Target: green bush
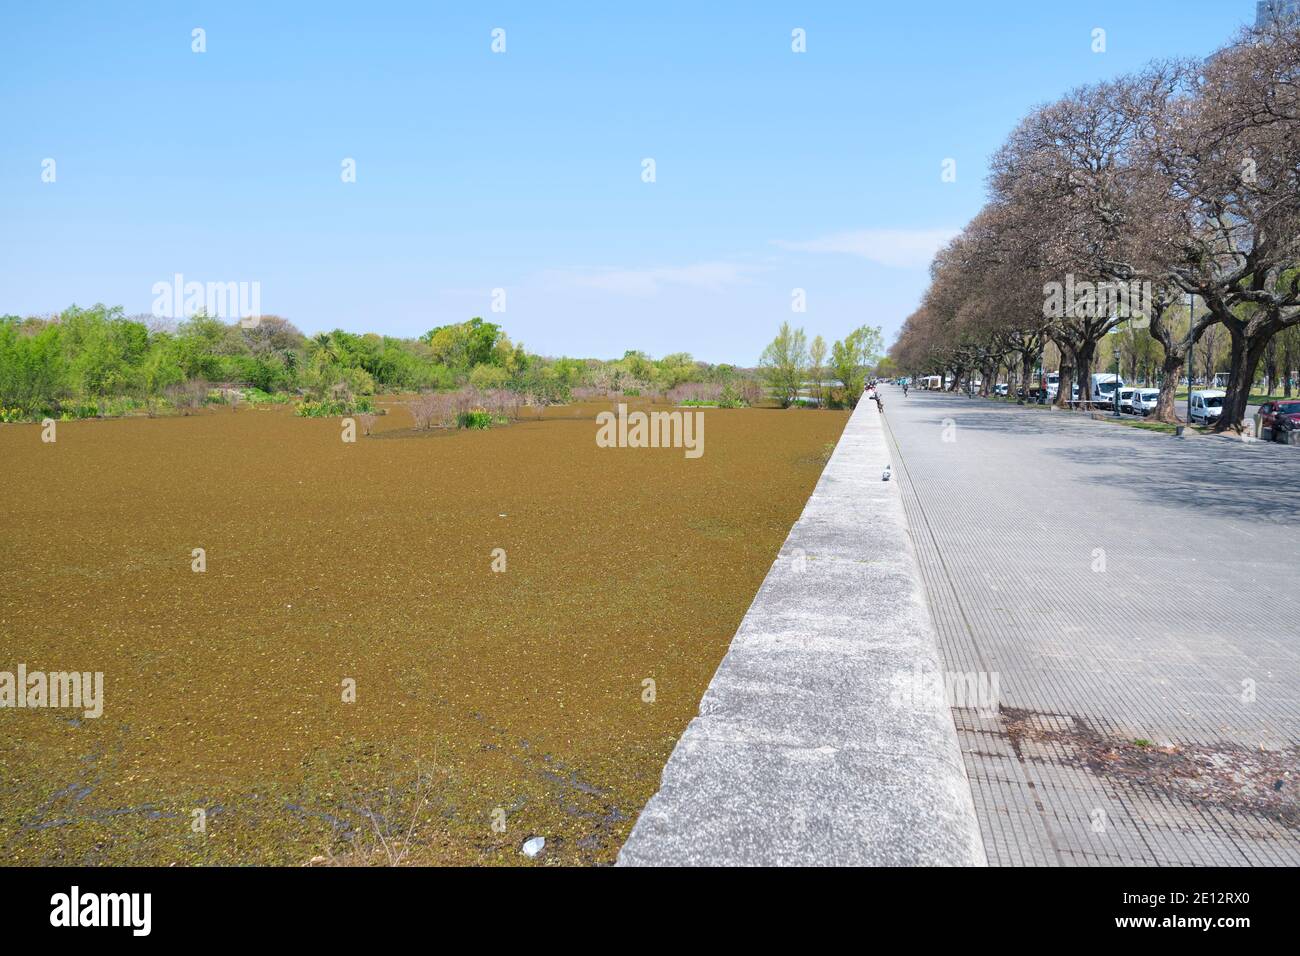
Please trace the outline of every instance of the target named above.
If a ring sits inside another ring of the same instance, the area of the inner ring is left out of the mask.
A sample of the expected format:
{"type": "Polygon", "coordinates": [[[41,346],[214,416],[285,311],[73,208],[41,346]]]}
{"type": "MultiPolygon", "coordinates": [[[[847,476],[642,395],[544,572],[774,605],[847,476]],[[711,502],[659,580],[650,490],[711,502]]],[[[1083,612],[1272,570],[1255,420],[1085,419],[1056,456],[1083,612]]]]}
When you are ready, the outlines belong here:
{"type": "Polygon", "coordinates": [[[374,413],[375,409],[371,399],[363,397],[350,402],[335,400],[305,401],[297,403],[295,410],[295,416],[312,418],[345,416],[360,413],[374,413]]]}
{"type": "Polygon", "coordinates": [[[494,418],[489,412],[482,410],[472,410],[458,414],[456,424],[458,429],[487,429],[502,420],[494,418]]]}
{"type": "Polygon", "coordinates": [[[82,401],[63,404],[59,418],[64,421],[95,418],[99,417],[100,410],[98,405],[82,401]]]}
{"type": "Polygon", "coordinates": [[[509,382],[509,376],[506,370],[502,367],[486,364],[481,364],[474,367],[469,376],[469,385],[484,391],[505,388],[509,382]]]}
{"type": "Polygon", "coordinates": [[[739,388],[732,381],[728,381],[724,386],[718,404],[722,408],[738,408],[743,407],[745,403],[742,396],[739,388]]]}
{"type": "Polygon", "coordinates": [[[293,401],[294,396],[284,391],[269,393],[256,387],[242,389],[242,400],[251,404],[285,404],[293,401]]]}

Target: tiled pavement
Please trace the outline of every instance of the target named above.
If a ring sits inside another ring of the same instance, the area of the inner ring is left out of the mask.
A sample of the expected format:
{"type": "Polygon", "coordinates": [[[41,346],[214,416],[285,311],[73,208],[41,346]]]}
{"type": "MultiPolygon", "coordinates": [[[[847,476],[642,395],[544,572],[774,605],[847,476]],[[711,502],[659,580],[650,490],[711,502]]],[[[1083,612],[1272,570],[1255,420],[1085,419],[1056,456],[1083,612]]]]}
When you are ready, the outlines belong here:
{"type": "Polygon", "coordinates": [[[938,394],[885,390],[886,414],[892,453],[947,671],[997,675],[1001,710],[953,709],[990,863],[997,865],[1300,865],[1300,449],[1212,438],[1182,440],[1064,413],[938,394]]]}

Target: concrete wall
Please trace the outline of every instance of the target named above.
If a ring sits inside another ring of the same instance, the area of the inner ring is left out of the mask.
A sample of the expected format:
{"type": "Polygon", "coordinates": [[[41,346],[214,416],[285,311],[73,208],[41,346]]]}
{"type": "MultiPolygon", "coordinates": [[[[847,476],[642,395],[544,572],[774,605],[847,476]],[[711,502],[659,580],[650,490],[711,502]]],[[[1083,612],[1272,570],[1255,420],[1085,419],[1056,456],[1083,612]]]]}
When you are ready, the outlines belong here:
{"type": "Polygon", "coordinates": [[[876,404],[864,401],[853,414],[818,485],[763,583],[701,702],[700,714],[690,723],[664,768],[660,790],[647,804],[617,860],[622,865],[984,865],[985,858],[950,710],[940,694],[926,693],[927,680],[943,673],[896,482],[880,480],[890,458],[876,404]]]}

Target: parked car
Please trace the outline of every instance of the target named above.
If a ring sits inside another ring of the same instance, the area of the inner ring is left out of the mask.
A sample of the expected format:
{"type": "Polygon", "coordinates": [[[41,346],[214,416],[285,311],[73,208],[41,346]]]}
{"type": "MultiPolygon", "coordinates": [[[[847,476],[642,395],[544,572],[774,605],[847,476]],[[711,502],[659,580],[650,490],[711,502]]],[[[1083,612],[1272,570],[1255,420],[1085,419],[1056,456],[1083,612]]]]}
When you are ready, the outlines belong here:
{"type": "Polygon", "coordinates": [[[1268,428],[1274,441],[1288,442],[1289,433],[1300,429],[1300,400],[1282,400],[1261,405],[1258,413],[1262,430],[1268,428]]]}
{"type": "Polygon", "coordinates": [[[1006,383],[999,383],[995,385],[994,394],[1000,396],[1009,396],[1009,385],[1006,383]]]}
{"type": "Polygon", "coordinates": [[[1225,391],[1212,389],[1195,391],[1190,394],[1189,401],[1189,418],[1192,423],[1208,424],[1215,421],[1222,415],[1225,391]]]}
{"type": "Polygon", "coordinates": [[[1157,407],[1160,393],[1160,389],[1148,388],[1136,389],[1131,400],[1131,406],[1135,415],[1149,416],[1157,407]]]}
{"type": "Polygon", "coordinates": [[[1091,404],[1100,406],[1113,407],[1115,389],[1124,387],[1123,379],[1113,374],[1093,374],[1090,379],[1090,394],[1088,400],[1091,404]]]}
{"type": "MultiPolygon", "coordinates": [[[[1054,402],[1057,398],[1059,394],[1059,373],[1053,373],[1048,377],[1047,392],[1047,396],[1048,400],[1054,402]]],[[[1079,389],[1077,383],[1071,383],[1071,399],[1075,401],[1079,400],[1079,389]]]]}
{"type": "Polygon", "coordinates": [[[1133,406],[1133,399],[1138,389],[1131,387],[1123,387],[1119,389],[1118,400],[1120,411],[1135,415],[1135,410],[1133,406]]]}

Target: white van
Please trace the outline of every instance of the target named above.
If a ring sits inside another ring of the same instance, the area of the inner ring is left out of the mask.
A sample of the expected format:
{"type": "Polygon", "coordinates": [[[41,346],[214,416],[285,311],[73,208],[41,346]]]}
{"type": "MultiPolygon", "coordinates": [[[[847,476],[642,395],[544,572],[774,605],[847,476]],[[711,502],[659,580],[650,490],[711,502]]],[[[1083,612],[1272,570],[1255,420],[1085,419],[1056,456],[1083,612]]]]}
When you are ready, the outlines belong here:
{"type": "Polygon", "coordinates": [[[1158,406],[1160,390],[1156,388],[1140,388],[1135,390],[1131,403],[1133,412],[1148,417],[1158,406]]]}
{"type": "Polygon", "coordinates": [[[1222,415],[1224,398],[1226,394],[1223,390],[1212,389],[1191,392],[1189,406],[1189,418],[1192,423],[1208,424],[1215,421],[1222,415]]]}
{"type": "Polygon", "coordinates": [[[1093,374],[1090,378],[1090,394],[1088,401],[1092,404],[1113,407],[1114,396],[1117,388],[1122,388],[1125,384],[1121,377],[1114,374],[1093,374]]]}

